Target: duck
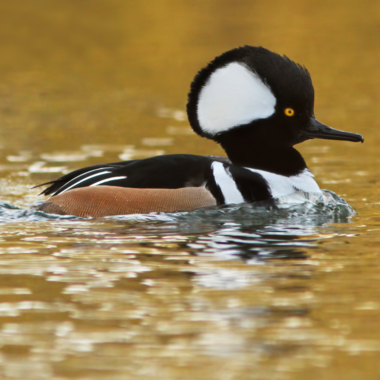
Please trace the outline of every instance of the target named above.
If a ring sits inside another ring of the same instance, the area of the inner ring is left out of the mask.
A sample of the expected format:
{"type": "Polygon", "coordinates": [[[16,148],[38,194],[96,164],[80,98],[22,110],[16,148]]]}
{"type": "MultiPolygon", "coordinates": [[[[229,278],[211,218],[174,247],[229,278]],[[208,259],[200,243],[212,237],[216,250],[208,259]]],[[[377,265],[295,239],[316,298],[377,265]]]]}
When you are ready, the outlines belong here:
{"type": "Polygon", "coordinates": [[[321,193],[321,190],[307,166],[304,159],[294,146],[307,140],[318,139],[364,142],[362,135],[334,129],[318,121],[314,113],[314,89],[309,71],[303,66],[294,62],[286,56],[275,53],[265,48],[246,45],[227,51],[215,58],[197,73],[191,84],[187,105],[188,120],[195,133],[202,137],[213,140],[223,148],[227,157],[174,154],[90,166],[73,171],[57,179],[37,186],[49,185],[39,194],[51,197],[34,208],[47,214],[70,215],[88,218],[157,212],[187,212],[210,206],[272,201],[299,191],[310,193],[321,193]]]}

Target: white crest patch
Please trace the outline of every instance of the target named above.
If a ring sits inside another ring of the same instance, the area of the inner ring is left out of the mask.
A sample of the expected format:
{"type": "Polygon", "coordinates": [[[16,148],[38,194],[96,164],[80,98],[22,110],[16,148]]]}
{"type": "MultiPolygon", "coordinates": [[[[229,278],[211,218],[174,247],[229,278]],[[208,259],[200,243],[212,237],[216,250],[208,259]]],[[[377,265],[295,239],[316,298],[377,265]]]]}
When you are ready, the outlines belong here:
{"type": "Polygon", "coordinates": [[[205,85],[200,92],[197,108],[198,120],[203,131],[213,134],[225,131],[237,126],[247,124],[254,120],[266,118],[272,115],[275,111],[276,100],[269,87],[266,86],[258,76],[243,64],[235,62],[216,70],[210,77],[205,85]]]}

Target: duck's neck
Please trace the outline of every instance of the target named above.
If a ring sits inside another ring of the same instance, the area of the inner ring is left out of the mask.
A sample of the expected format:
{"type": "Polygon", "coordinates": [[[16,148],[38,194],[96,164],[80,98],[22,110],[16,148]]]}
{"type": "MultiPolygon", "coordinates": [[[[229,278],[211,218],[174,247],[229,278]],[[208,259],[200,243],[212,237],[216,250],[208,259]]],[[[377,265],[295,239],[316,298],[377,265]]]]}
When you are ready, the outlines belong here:
{"type": "Polygon", "coordinates": [[[298,175],[307,168],[305,161],[299,152],[292,147],[286,147],[278,145],[261,144],[253,142],[252,139],[247,140],[243,139],[238,140],[229,138],[226,135],[226,138],[221,137],[218,141],[224,149],[232,163],[236,165],[262,170],[285,176],[291,176],[298,175]]]}

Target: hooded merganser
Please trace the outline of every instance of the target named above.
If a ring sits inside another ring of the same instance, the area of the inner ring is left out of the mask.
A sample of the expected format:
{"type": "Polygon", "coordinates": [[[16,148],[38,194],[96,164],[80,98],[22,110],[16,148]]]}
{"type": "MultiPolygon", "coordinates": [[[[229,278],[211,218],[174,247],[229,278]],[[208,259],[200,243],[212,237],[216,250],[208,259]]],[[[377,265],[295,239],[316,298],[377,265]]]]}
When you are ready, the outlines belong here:
{"type": "Polygon", "coordinates": [[[201,136],[214,140],[222,146],[228,157],[202,156],[179,154],[91,166],[74,171],[44,185],[50,185],[40,194],[51,195],[50,199],[35,207],[43,212],[64,215],[74,215],[82,217],[96,217],[136,213],[189,211],[206,206],[270,200],[299,191],[321,193],[320,189],[306,165],[302,156],[293,146],[306,140],[317,138],[358,142],[364,141],[361,135],[333,129],[317,121],[314,116],[314,91],[311,78],[307,69],[285,57],[261,47],[245,46],[228,51],[217,57],[198,73],[191,85],[187,106],[188,117],[193,130],[201,136]]]}

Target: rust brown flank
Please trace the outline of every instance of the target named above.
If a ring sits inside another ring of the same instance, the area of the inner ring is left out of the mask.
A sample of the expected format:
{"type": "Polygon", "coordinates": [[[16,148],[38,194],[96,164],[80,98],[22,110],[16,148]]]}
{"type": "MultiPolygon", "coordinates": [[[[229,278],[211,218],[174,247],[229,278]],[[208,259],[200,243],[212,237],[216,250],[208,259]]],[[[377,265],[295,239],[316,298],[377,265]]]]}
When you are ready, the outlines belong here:
{"type": "Polygon", "coordinates": [[[176,189],[147,189],[127,188],[112,186],[100,186],[96,187],[87,187],[74,189],[53,197],[36,207],[36,209],[46,213],[62,215],[73,215],[81,217],[100,217],[116,215],[134,214],[136,213],[140,214],[152,212],[168,212],[191,211],[202,207],[216,205],[215,199],[208,190],[202,187],[188,187],[176,189]]]}

